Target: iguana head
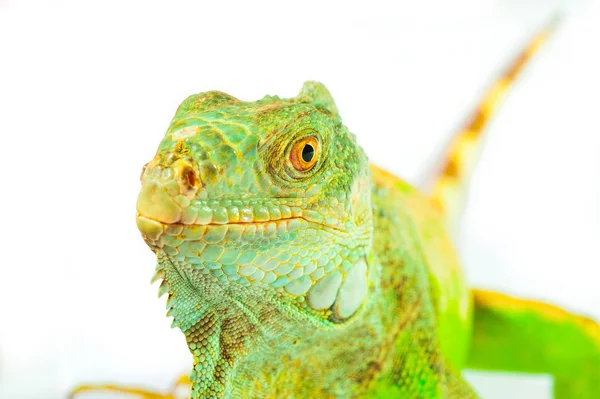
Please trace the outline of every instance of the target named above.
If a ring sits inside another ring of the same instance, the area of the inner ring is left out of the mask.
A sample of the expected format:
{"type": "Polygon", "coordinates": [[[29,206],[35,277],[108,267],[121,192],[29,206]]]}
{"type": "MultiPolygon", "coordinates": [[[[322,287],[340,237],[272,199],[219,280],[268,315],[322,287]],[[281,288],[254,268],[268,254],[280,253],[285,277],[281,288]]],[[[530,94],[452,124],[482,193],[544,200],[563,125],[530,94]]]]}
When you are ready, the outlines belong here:
{"type": "MultiPolygon", "coordinates": [[[[193,291],[215,307],[233,297],[242,304],[248,298],[263,297],[275,304],[283,305],[297,316],[323,324],[344,322],[357,311],[367,293],[367,269],[365,261],[371,239],[370,179],[367,158],[353,136],[342,123],[333,100],[325,87],[317,82],[307,82],[297,98],[285,99],[268,96],[256,102],[244,102],[224,93],[213,91],[191,96],[180,105],[154,158],[144,167],[141,178],[142,186],[137,203],[137,224],[147,243],[159,256],[159,275],[166,264],[172,265],[190,287],[178,289],[193,291]]],[[[178,295],[177,283],[168,280],[170,294],[178,295]]]]}
{"type": "Polygon", "coordinates": [[[155,156],[142,170],[142,186],[137,203],[137,225],[147,243],[158,256],[157,278],[165,278],[159,291],[169,293],[168,307],[176,325],[183,331],[194,356],[193,397],[221,397],[232,388],[232,374],[236,364],[259,345],[272,355],[277,355],[276,347],[289,352],[286,342],[295,341],[303,328],[342,326],[356,314],[367,295],[369,273],[366,260],[370,250],[372,225],[370,197],[371,191],[369,166],[365,154],[342,123],[330,93],[320,83],[306,82],[297,98],[287,99],[268,96],[256,102],[244,102],[221,92],[208,92],[190,96],[180,105],[155,156]]]}

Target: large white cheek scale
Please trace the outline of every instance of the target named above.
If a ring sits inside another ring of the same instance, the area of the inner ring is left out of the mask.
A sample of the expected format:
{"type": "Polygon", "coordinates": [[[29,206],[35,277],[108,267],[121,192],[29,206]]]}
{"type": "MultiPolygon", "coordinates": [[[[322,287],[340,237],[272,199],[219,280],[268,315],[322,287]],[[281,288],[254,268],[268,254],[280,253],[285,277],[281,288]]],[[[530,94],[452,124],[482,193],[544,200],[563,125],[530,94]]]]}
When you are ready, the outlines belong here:
{"type": "Polygon", "coordinates": [[[342,282],[342,278],[341,273],[337,270],[335,270],[321,279],[310,289],[306,298],[309,306],[316,310],[321,310],[326,309],[332,306],[336,298],[340,286],[342,282]]]}
{"type": "Polygon", "coordinates": [[[361,259],[350,271],[346,276],[339,290],[333,310],[335,315],[339,318],[344,319],[349,317],[356,312],[366,297],[367,291],[367,265],[365,260],[361,259]]]}

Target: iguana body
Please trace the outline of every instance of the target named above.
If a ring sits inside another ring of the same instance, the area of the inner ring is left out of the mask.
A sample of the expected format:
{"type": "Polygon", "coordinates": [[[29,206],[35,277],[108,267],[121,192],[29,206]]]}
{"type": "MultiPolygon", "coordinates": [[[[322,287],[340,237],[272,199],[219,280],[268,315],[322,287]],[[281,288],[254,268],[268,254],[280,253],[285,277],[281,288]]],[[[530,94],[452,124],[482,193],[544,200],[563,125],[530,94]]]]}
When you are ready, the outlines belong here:
{"type": "Polygon", "coordinates": [[[158,272],[171,299],[170,314],[186,335],[194,356],[193,397],[380,397],[382,391],[437,398],[450,390],[468,391],[454,371],[464,366],[470,332],[470,297],[439,215],[426,198],[405,183],[377,169],[370,168],[365,155],[340,120],[331,99],[322,85],[308,82],[297,99],[284,100],[272,96],[255,103],[244,103],[216,91],[189,97],[179,109],[156,158],[145,169],[138,205],[138,226],[160,261],[158,272]],[[318,162],[308,172],[297,171],[291,160],[296,145],[309,138],[314,138],[313,150],[318,162]],[[437,333],[438,321],[443,324],[444,335],[437,333]],[[430,280],[441,281],[435,291],[430,280]]]}
{"type": "MultiPolygon", "coordinates": [[[[137,225],[158,259],[156,278],[163,279],[159,293],[169,293],[168,313],[184,334],[195,361],[191,376],[191,398],[468,398],[477,396],[459,375],[464,367],[550,373],[555,376],[557,398],[594,398],[600,396],[600,331],[595,323],[548,306],[475,291],[475,308],[447,232],[457,206],[453,195],[465,180],[466,169],[456,160],[478,136],[495,105],[499,93],[492,91],[468,129],[458,136],[432,196],[373,166],[344,125],[332,98],[322,84],[307,82],[298,96],[289,100],[268,96],[258,102],[244,102],[218,91],[189,96],[180,106],[154,159],[145,166],[137,209],[137,225]]],[[[492,89],[506,91],[506,84],[492,89]]]]}

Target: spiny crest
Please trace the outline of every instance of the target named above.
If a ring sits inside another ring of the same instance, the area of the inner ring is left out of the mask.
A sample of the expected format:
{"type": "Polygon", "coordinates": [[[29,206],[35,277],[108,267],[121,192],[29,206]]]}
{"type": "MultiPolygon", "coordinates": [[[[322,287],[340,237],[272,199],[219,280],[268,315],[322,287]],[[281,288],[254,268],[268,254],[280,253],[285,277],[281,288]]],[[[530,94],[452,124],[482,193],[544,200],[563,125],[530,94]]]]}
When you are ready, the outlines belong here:
{"type": "Polygon", "coordinates": [[[339,118],[339,112],[334,100],[328,89],[320,82],[312,81],[306,81],[296,99],[300,102],[314,103],[317,106],[327,109],[334,117],[339,118]]]}

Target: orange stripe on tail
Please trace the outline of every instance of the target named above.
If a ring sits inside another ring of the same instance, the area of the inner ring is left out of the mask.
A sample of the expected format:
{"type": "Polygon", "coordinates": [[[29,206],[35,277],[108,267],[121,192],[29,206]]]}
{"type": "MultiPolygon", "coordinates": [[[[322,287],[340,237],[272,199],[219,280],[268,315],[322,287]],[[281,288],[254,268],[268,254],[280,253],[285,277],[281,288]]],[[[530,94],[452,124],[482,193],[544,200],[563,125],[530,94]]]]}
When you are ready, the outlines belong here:
{"type": "Polygon", "coordinates": [[[449,232],[455,233],[458,227],[458,222],[463,210],[467,185],[481,151],[482,142],[481,138],[492,116],[497,112],[504,97],[526,65],[547,40],[556,27],[559,19],[555,17],[530,40],[527,45],[503,72],[499,78],[489,87],[482,97],[478,105],[462,129],[455,135],[446,151],[438,173],[431,186],[431,195],[434,202],[443,212],[449,232]]]}

